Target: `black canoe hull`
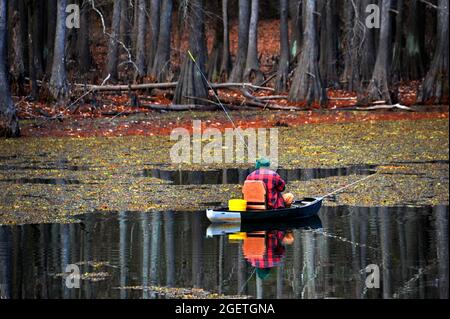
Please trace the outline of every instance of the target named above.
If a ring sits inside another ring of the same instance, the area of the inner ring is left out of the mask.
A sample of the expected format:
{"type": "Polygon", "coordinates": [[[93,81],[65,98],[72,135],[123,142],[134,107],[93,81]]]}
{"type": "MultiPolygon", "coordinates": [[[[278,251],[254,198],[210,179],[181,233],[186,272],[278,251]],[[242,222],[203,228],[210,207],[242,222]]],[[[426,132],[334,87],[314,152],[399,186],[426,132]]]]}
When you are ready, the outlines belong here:
{"type": "Polygon", "coordinates": [[[297,220],[310,218],[317,215],[322,206],[323,198],[307,198],[293,204],[291,208],[263,211],[232,212],[227,209],[207,210],[207,216],[210,221],[214,223],[232,223],[265,222],[279,222],[297,220]]]}

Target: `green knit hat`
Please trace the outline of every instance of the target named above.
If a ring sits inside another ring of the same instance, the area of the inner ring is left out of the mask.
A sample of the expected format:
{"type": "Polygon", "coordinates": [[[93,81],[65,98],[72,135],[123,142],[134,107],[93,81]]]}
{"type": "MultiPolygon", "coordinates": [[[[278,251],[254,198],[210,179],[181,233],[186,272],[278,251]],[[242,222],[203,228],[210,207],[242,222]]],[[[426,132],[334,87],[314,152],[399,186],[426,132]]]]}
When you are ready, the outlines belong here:
{"type": "Polygon", "coordinates": [[[258,159],[257,159],[255,167],[257,168],[255,169],[260,169],[262,167],[270,167],[271,163],[269,159],[263,157],[258,159]]]}

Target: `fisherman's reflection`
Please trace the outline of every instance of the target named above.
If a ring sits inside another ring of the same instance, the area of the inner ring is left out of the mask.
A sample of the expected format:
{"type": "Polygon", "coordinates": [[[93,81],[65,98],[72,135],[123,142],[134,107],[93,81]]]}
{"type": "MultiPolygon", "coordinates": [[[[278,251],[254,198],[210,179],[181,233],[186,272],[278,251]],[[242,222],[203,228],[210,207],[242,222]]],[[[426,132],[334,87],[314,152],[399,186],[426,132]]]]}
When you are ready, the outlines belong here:
{"type": "Polygon", "coordinates": [[[285,256],[286,245],[292,245],[294,238],[292,231],[275,231],[265,231],[248,233],[244,236],[243,243],[243,253],[245,258],[252,266],[256,268],[256,275],[261,280],[266,280],[269,276],[272,269],[277,267],[282,264],[285,256]]]}

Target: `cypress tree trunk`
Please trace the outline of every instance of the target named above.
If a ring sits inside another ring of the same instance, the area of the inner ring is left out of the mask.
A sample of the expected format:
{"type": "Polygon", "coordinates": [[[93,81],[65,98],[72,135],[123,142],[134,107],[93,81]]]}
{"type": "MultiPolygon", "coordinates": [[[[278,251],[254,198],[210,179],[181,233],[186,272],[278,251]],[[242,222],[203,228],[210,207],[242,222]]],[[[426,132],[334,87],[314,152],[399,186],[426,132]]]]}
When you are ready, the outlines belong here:
{"type": "Polygon", "coordinates": [[[43,25],[43,19],[42,19],[44,11],[43,8],[43,2],[39,1],[32,1],[32,4],[28,4],[33,7],[32,26],[31,30],[33,41],[32,40],[33,48],[33,61],[37,79],[42,79],[44,74],[43,53],[43,36],[44,32],[43,25]]]}
{"type": "MultiPolygon", "coordinates": [[[[34,52],[33,35],[31,29],[33,25],[27,25],[27,32],[28,54],[29,77],[30,93],[29,100],[36,100],[38,96],[38,87],[37,82],[36,69],[34,61],[34,52]]],[[[26,9],[23,10],[27,12],[28,21],[31,22],[33,18],[34,13],[33,12],[33,5],[28,5],[26,9]]],[[[25,2],[24,5],[25,7],[25,2]]]]}
{"type": "Polygon", "coordinates": [[[57,0],[47,0],[47,29],[46,48],[47,52],[46,59],[46,68],[47,72],[51,71],[53,60],[54,38],[55,34],[56,22],[57,0]]]}
{"type": "Polygon", "coordinates": [[[0,137],[16,137],[20,136],[19,122],[16,113],[15,107],[12,100],[9,84],[7,65],[7,33],[7,0],[0,0],[0,137]]]}
{"type": "Polygon", "coordinates": [[[148,67],[147,69],[150,76],[151,72],[155,58],[156,53],[159,34],[160,22],[161,0],[150,0],[150,33],[151,37],[149,47],[149,52],[147,60],[148,60],[148,67]]]}
{"type": "Polygon", "coordinates": [[[338,28],[336,27],[338,24],[337,17],[335,13],[337,8],[336,4],[336,0],[324,0],[322,5],[321,16],[321,26],[320,39],[321,43],[320,50],[320,71],[325,86],[337,88],[339,87],[339,81],[337,72],[338,52],[338,28]]]}
{"type": "Polygon", "coordinates": [[[363,38],[362,49],[359,55],[361,61],[359,65],[360,73],[360,78],[363,83],[361,84],[367,85],[371,78],[376,60],[375,51],[376,53],[375,44],[375,34],[374,29],[368,29],[365,25],[365,10],[369,4],[373,3],[373,0],[361,0],[360,16],[360,20],[364,26],[363,33],[363,38]]]}
{"type": "Polygon", "coordinates": [[[410,80],[417,80],[422,78],[424,74],[424,63],[423,59],[424,45],[424,36],[425,24],[424,5],[418,0],[408,0],[408,15],[406,24],[406,28],[408,31],[406,38],[406,44],[404,52],[404,59],[403,70],[405,79],[410,80]]]}
{"type": "Polygon", "coordinates": [[[449,89],[449,0],[439,0],[438,21],[437,33],[438,32],[437,46],[431,66],[419,91],[418,96],[418,102],[423,103],[430,101],[437,104],[448,103],[449,89]]]}
{"type": "Polygon", "coordinates": [[[248,49],[249,39],[250,10],[250,0],[239,0],[239,19],[238,42],[238,50],[235,63],[229,78],[229,82],[242,82],[246,61],[248,49]]]}
{"type": "Polygon", "coordinates": [[[289,49],[289,37],[288,14],[288,0],[280,0],[280,60],[279,62],[275,88],[277,92],[284,92],[287,90],[289,71],[290,58],[289,49]]]}
{"type": "MultiPolygon", "coordinates": [[[[139,4],[140,0],[134,0],[132,9],[133,9],[132,15],[133,17],[132,21],[133,23],[132,29],[132,33],[130,37],[130,41],[132,42],[132,53],[135,57],[137,54],[137,48],[139,21],[139,4]]],[[[128,0],[124,0],[124,3],[122,3],[122,6],[126,4],[128,7],[128,0]]],[[[123,9],[122,12],[124,11],[123,9]]]]}
{"type": "Polygon", "coordinates": [[[354,7],[355,2],[351,0],[346,0],[343,6],[344,26],[343,52],[344,58],[344,70],[341,79],[344,89],[349,91],[360,92],[361,90],[359,54],[360,54],[360,48],[362,39],[360,31],[360,26],[359,9],[354,7]]]}
{"type": "Polygon", "coordinates": [[[249,29],[249,41],[247,55],[246,66],[244,74],[244,80],[248,82],[252,82],[259,83],[264,80],[264,76],[260,70],[259,62],[258,57],[258,33],[259,11],[259,0],[252,0],[251,9],[251,13],[249,29]]]}
{"type": "MultiPolygon", "coordinates": [[[[206,51],[206,44],[204,24],[204,4],[203,0],[191,0],[188,7],[189,12],[188,16],[189,20],[189,49],[196,60],[196,65],[188,55],[185,56],[177,86],[174,95],[173,104],[191,104],[193,100],[188,97],[197,97],[204,98],[208,96],[208,91],[207,86],[198,68],[203,72],[205,72],[206,51]]],[[[198,104],[198,100],[193,102],[198,104]]]]}
{"type": "MultiPolygon", "coordinates": [[[[119,0],[122,1],[121,8],[120,31],[120,41],[128,48],[130,47],[131,43],[131,37],[130,33],[131,23],[131,19],[133,14],[133,10],[131,10],[130,5],[131,7],[132,0],[119,0]]],[[[137,36],[137,32],[132,34],[135,39],[137,36]]],[[[136,9],[138,8],[137,3],[140,0],[136,0],[136,9]]],[[[133,42],[133,46],[135,43],[137,42],[133,42]]]]}
{"type": "Polygon", "coordinates": [[[222,62],[220,70],[220,76],[222,81],[225,81],[229,76],[232,65],[230,53],[230,48],[229,29],[228,6],[228,0],[222,0],[222,7],[223,29],[223,43],[222,62]]]}
{"type": "Polygon", "coordinates": [[[327,96],[325,88],[322,85],[318,61],[318,46],[316,24],[316,18],[317,2],[314,0],[306,0],[304,13],[305,23],[305,28],[304,39],[298,65],[296,69],[291,89],[289,95],[289,100],[297,102],[306,102],[308,106],[317,101],[321,105],[327,104],[327,96]]]}
{"type": "Polygon", "coordinates": [[[24,49],[24,45],[22,41],[21,30],[21,22],[20,20],[21,16],[19,13],[19,8],[16,1],[16,5],[13,11],[11,24],[12,30],[11,34],[12,44],[12,55],[10,63],[11,65],[11,73],[14,83],[18,86],[19,95],[24,95],[23,87],[25,79],[24,49]]]}
{"type": "Polygon", "coordinates": [[[206,67],[206,72],[210,81],[217,81],[220,77],[220,68],[222,63],[223,45],[223,23],[221,19],[219,14],[220,10],[220,0],[212,0],[212,11],[215,15],[213,19],[214,19],[213,28],[214,26],[214,38],[213,47],[209,56],[206,67]]]}
{"type": "Polygon", "coordinates": [[[145,56],[146,54],[145,42],[146,32],[146,19],[147,21],[146,12],[146,0],[139,0],[138,19],[138,29],[136,57],[136,63],[137,69],[136,74],[136,78],[141,78],[145,76],[146,70],[145,56]]]}
{"type": "Polygon", "coordinates": [[[296,58],[298,53],[300,49],[303,31],[302,20],[301,18],[302,14],[302,0],[289,0],[289,7],[291,22],[291,27],[292,31],[291,38],[292,38],[291,43],[291,58],[296,58]]]}
{"type": "Polygon", "coordinates": [[[404,80],[403,67],[404,48],[405,46],[403,34],[404,13],[403,10],[403,0],[396,0],[397,4],[397,9],[395,24],[395,37],[393,49],[393,59],[391,71],[391,76],[394,81],[399,81],[404,80]]]}
{"type": "Polygon", "coordinates": [[[108,51],[106,69],[106,75],[110,75],[111,81],[116,82],[118,79],[118,68],[117,70],[118,62],[118,43],[120,30],[121,12],[121,7],[122,1],[118,0],[114,2],[111,30],[108,47],[108,51]]]}
{"type": "Polygon", "coordinates": [[[390,64],[391,66],[392,50],[391,34],[392,32],[390,10],[392,6],[392,0],[382,0],[381,15],[381,25],[378,52],[373,74],[367,90],[368,95],[367,98],[368,102],[383,100],[386,104],[391,104],[391,98],[389,90],[390,64]]]}
{"type": "Polygon", "coordinates": [[[173,0],[163,0],[161,16],[157,49],[155,59],[152,70],[151,75],[153,77],[159,82],[165,82],[169,78],[170,68],[171,31],[172,21],[173,0]]]}
{"type": "Polygon", "coordinates": [[[23,61],[25,69],[25,75],[29,75],[29,51],[28,44],[29,46],[28,35],[28,11],[26,7],[25,0],[18,0],[18,6],[20,25],[20,31],[21,41],[23,45],[23,56],[24,60],[23,61]]]}
{"type": "Polygon", "coordinates": [[[67,0],[58,0],[57,11],[57,21],[55,38],[52,71],[49,85],[49,89],[54,98],[59,102],[65,102],[69,96],[69,91],[66,73],[65,56],[66,32],[66,12],[67,0]]]}
{"type": "Polygon", "coordinates": [[[80,26],[78,40],[78,49],[79,47],[78,56],[81,73],[87,74],[91,66],[92,61],[92,57],[90,49],[90,40],[89,36],[90,32],[90,9],[88,3],[86,1],[81,9],[80,26]]]}
{"type": "MultiPolygon", "coordinates": [[[[78,56],[79,50],[78,45],[79,29],[75,28],[71,28],[67,30],[66,37],[66,56],[65,54],[67,64],[69,65],[76,61],[78,56]]],[[[68,0],[68,4],[74,3],[77,4],[78,0],[68,0]]]]}

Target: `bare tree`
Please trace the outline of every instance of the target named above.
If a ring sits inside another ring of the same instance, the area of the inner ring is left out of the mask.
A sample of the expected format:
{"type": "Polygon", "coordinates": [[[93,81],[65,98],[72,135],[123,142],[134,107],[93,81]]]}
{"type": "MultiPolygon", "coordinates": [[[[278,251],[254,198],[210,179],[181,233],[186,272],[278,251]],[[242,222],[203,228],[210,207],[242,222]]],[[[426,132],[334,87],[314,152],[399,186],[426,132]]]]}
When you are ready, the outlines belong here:
{"type": "Polygon", "coordinates": [[[389,69],[392,61],[392,38],[391,40],[392,32],[391,12],[392,4],[392,0],[382,0],[381,17],[381,25],[379,39],[379,44],[377,57],[372,78],[367,89],[368,96],[367,97],[369,103],[375,101],[383,100],[388,104],[392,103],[389,89],[389,78],[390,74],[389,69]]]}
{"type": "Polygon", "coordinates": [[[228,8],[228,0],[222,0],[222,7],[223,29],[223,43],[222,62],[220,70],[220,75],[223,80],[227,79],[230,73],[232,65],[230,51],[229,25],[228,8]]]}
{"type": "Polygon", "coordinates": [[[205,72],[206,52],[206,44],[204,24],[204,0],[190,0],[188,4],[189,34],[189,49],[196,61],[195,62],[186,54],[181,70],[181,72],[174,95],[173,104],[187,104],[192,103],[192,97],[197,98],[204,98],[208,96],[208,90],[204,79],[201,72],[205,72]]]}
{"type": "Polygon", "coordinates": [[[300,49],[303,31],[302,21],[301,16],[302,18],[302,0],[289,0],[289,8],[291,23],[292,34],[291,35],[292,40],[291,41],[291,58],[296,58],[298,53],[300,49]]]}
{"type": "Polygon", "coordinates": [[[24,46],[23,39],[21,35],[22,23],[23,23],[22,18],[23,18],[20,13],[19,4],[20,1],[15,1],[15,6],[12,14],[11,29],[11,41],[12,45],[11,52],[12,55],[10,59],[10,70],[12,77],[13,81],[18,87],[19,93],[20,95],[24,94],[25,68],[24,46]]]}
{"type": "Polygon", "coordinates": [[[17,137],[20,135],[19,122],[16,114],[16,110],[12,100],[9,84],[7,65],[7,0],[0,0],[0,137],[17,137]]]}
{"type": "Polygon", "coordinates": [[[106,75],[110,74],[110,79],[114,82],[118,80],[118,64],[119,56],[118,58],[119,50],[118,44],[119,39],[121,20],[121,9],[122,1],[118,0],[119,1],[114,1],[112,21],[111,26],[111,30],[109,38],[108,49],[107,61],[106,68],[106,75]]]}
{"type": "Polygon", "coordinates": [[[288,0],[280,0],[280,58],[279,62],[276,82],[276,86],[275,88],[277,92],[284,92],[287,90],[289,71],[290,60],[289,45],[289,37],[288,14],[288,0]]]}
{"type": "Polygon", "coordinates": [[[65,43],[66,45],[66,12],[67,0],[59,0],[57,6],[57,21],[55,39],[54,43],[52,71],[49,85],[49,89],[54,98],[59,102],[63,103],[69,98],[69,89],[66,72],[65,43]]]}
{"type": "Polygon", "coordinates": [[[47,50],[46,59],[46,70],[51,70],[53,62],[54,34],[55,36],[56,25],[57,15],[56,17],[57,5],[57,0],[47,0],[47,16],[46,20],[47,26],[46,32],[47,36],[46,41],[46,52],[47,50]]]}
{"type": "Polygon", "coordinates": [[[320,2],[322,7],[320,11],[321,12],[320,49],[320,71],[325,86],[337,88],[339,85],[338,72],[337,74],[338,66],[338,41],[337,14],[337,5],[336,0],[324,0],[320,2]]]}
{"type": "Polygon", "coordinates": [[[163,82],[167,80],[169,76],[170,68],[170,56],[171,36],[172,16],[173,4],[173,0],[162,0],[162,9],[161,14],[158,41],[155,59],[153,65],[151,75],[159,82],[163,82]]]}
{"type": "Polygon", "coordinates": [[[141,78],[145,75],[146,67],[145,59],[146,53],[145,42],[146,44],[146,23],[147,19],[146,12],[146,0],[139,0],[138,5],[138,33],[137,38],[136,61],[136,68],[137,66],[136,74],[136,78],[141,78]]]}
{"type": "Polygon", "coordinates": [[[358,59],[360,59],[359,64],[359,69],[360,79],[363,84],[367,85],[370,80],[372,76],[373,70],[376,60],[375,36],[375,32],[373,28],[367,28],[365,24],[366,23],[362,23],[364,19],[363,17],[365,10],[369,4],[373,3],[373,0],[361,0],[360,5],[361,5],[360,12],[360,24],[359,24],[362,28],[362,40],[361,49],[356,57],[358,59]]]}
{"type": "Polygon", "coordinates": [[[90,30],[91,26],[90,21],[90,9],[87,2],[83,2],[83,6],[81,8],[80,26],[78,40],[78,56],[80,68],[80,72],[87,73],[91,66],[92,61],[92,57],[90,49],[90,30]]]}
{"type": "Polygon", "coordinates": [[[248,82],[252,81],[259,83],[264,80],[264,76],[260,69],[258,55],[258,33],[259,11],[259,0],[252,0],[251,9],[250,23],[249,28],[249,41],[247,55],[246,65],[244,75],[244,80],[248,82]]]}
{"type": "Polygon", "coordinates": [[[359,56],[361,53],[362,32],[363,28],[359,15],[359,11],[356,6],[356,2],[352,0],[346,0],[343,4],[342,10],[343,10],[344,23],[343,44],[343,51],[344,69],[341,77],[341,81],[343,85],[343,88],[349,91],[360,92],[361,88],[360,69],[359,56]]]}
{"type": "Polygon", "coordinates": [[[214,14],[213,21],[214,37],[213,46],[210,54],[207,60],[206,69],[207,74],[210,81],[217,81],[220,76],[220,70],[222,62],[222,58],[224,42],[223,31],[223,21],[220,16],[220,0],[212,0],[211,3],[211,9],[214,14]]]}
{"type": "Polygon", "coordinates": [[[250,16],[250,0],[239,0],[239,19],[238,42],[238,50],[234,66],[230,75],[229,80],[231,82],[241,82],[243,78],[246,62],[248,47],[250,16]]]}
{"type": "Polygon", "coordinates": [[[310,105],[314,102],[317,102],[323,105],[327,102],[327,96],[326,91],[322,84],[319,67],[318,58],[318,45],[316,23],[316,18],[317,2],[314,0],[306,0],[304,13],[305,29],[304,38],[301,53],[294,77],[291,89],[289,95],[289,100],[298,102],[303,101],[310,105]]]}
{"type": "Polygon", "coordinates": [[[405,79],[410,80],[415,80],[420,79],[423,77],[425,70],[424,59],[425,15],[424,4],[417,0],[408,0],[408,7],[409,5],[406,21],[406,27],[407,32],[402,69],[405,79]]]}
{"type": "Polygon", "coordinates": [[[448,103],[449,87],[449,8],[449,0],[439,0],[438,17],[438,31],[437,46],[431,66],[419,91],[418,96],[418,102],[423,103],[431,100],[435,103],[448,103]]]}
{"type": "Polygon", "coordinates": [[[150,35],[151,37],[149,45],[149,51],[147,59],[148,63],[147,71],[149,75],[152,69],[155,58],[157,47],[159,33],[160,23],[161,4],[161,0],[150,0],[150,35]]]}
{"type": "Polygon", "coordinates": [[[135,27],[131,24],[134,12],[133,8],[139,9],[137,3],[139,0],[119,0],[122,1],[121,8],[120,31],[120,37],[119,35],[120,40],[127,48],[131,46],[131,44],[136,45],[137,35],[137,30],[131,29],[135,27]],[[132,31],[133,35],[133,39],[131,37],[130,30],[132,31]],[[132,41],[133,40],[133,44],[132,41]]]}

